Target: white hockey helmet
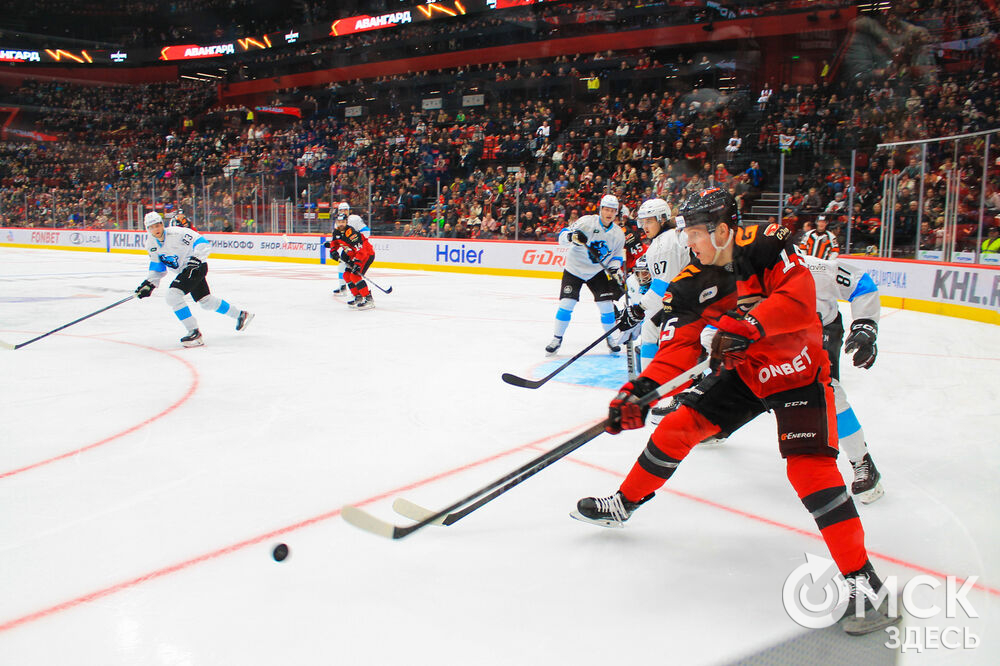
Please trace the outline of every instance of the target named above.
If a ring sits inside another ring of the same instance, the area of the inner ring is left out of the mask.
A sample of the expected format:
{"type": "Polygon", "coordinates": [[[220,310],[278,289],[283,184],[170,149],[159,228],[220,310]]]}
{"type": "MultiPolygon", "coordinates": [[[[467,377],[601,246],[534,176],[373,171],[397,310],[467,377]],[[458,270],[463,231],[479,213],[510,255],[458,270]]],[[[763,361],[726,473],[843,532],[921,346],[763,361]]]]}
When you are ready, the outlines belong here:
{"type": "Polygon", "coordinates": [[[337,208],[338,212],[344,211],[345,212],[350,210],[350,205],[345,201],[343,201],[338,204],[337,208]]]}
{"type": "Polygon", "coordinates": [[[602,198],[600,202],[600,207],[602,208],[606,207],[618,211],[620,207],[619,201],[616,196],[609,194],[605,194],[602,198]]]}
{"type": "Polygon", "coordinates": [[[655,198],[644,201],[640,206],[636,217],[640,221],[646,218],[655,218],[662,224],[671,217],[671,210],[669,204],[664,200],[660,198],[655,198]]]}
{"type": "Polygon", "coordinates": [[[151,211],[145,215],[144,220],[144,224],[146,229],[147,229],[156,224],[163,224],[163,219],[161,215],[155,211],[151,211]]]}

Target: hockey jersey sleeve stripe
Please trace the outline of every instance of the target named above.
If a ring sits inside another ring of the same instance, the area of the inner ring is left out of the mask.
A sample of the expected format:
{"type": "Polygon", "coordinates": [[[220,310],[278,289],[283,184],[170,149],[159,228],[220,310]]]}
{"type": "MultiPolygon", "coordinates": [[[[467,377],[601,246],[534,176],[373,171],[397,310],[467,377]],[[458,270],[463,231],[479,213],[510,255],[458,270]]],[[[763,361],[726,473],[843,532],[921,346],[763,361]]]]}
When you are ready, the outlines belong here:
{"type": "Polygon", "coordinates": [[[869,293],[877,292],[878,290],[873,280],[868,273],[863,274],[849,298],[849,302],[853,302],[859,296],[869,293]]]}
{"type": "Polygon", "coordinates": [[[209,244],[209,241],[203,237],[199,238],[194,242],[193,247],[197,247],[198,245],[205,244],[209,244]]]}
{"type": "Polygon", "coordinates": [[[151,261],[149,265],[149,271],[154,272],[166,272],[166,266],[161,262],[153,262],[151,261]]]}
{"type": "Polygon", "coordinates": [[[654,278],[650,285],[649,290],[653,292],[658,296],[662,298],[666,291],[667,287],[667,282],[659,278],[654,278]]]}

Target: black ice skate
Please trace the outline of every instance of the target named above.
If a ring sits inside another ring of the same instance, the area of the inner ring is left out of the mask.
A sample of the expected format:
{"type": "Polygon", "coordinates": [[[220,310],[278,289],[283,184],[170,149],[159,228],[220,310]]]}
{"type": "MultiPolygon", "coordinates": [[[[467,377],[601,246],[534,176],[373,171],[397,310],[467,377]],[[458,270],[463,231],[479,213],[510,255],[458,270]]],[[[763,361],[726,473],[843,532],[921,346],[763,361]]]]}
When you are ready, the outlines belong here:
{"type": "Polygon", "coordinates": [[[247,311],[243,310],[239,313],[237,320],[236,330],[241,331],[247,328],[252,321],[255,315],[247,311]]]}
{"type": "Polygon", "coordinates": [[[854,472],[854,478],[851,489],[852,494],[865,504],[873,503],[884,495],[884,490],[880,482],[881,477],[871,458],[867,452],[860,462],[851,462],[854,472]]]}
{"type": "Polygon", "coordinates": [[[893,617],[888,615],[888,598],[884,599],[876,609],[866,592],[878,594],[882,587],[882,583],[869,561],[859,570],[845,575],[848,592],[848,605],[841,623],[842,628],[848,635],[862,635],[875,632],[897,623],[902,619],[900,613],[893,617]],[[857,613],[857,601],[860,597],[864,597],[863,608],[863,614],[859,617],[857,613]]]}
{"type": "Polygon", "coordinates": [[[562,336],[554,336],[550,343],[545,347],[545,351],[549,354],[554,354],[560,348],[562,341],[562,336]]]}
{"type": "Polygon", "coordinates": [[[359,296],[354,303],[354,308],[357,310],[367,310],[374,309],[375,306],[374,301],[371,296],[359,296]]]}
{"type": "Polygon", "coordinates": [[[343,294],[346,290],[347,292],[347,288],[346,284],[341,284],[335,289],[333,291],[334,294],[343,294]]]}
{"type": "Polygon", "coordinates": [[[577,511],[571,512],[570,516],[578,520],[606,527],[622,528],[624,523],[631,515],[637,507],[653,498],[654,494],[650,494],[636,502],[627,501],[619,490],[614,495],[602,498],[586,497],[577,502],[577,511]]]}
{"type": "Polygon", "coordinates": [[[204,344],[202,335],[198,329],[194,329],[187,335],[181,338],[180,341],[184,347],[190,347],[203,346],[204,344]]]}
{"type": "Polygon", "coordinates": [[[610,337],[605,340],[609,349],[613,354],[617,354],[621,352],[621,344],[614,343],[610,337]]]}

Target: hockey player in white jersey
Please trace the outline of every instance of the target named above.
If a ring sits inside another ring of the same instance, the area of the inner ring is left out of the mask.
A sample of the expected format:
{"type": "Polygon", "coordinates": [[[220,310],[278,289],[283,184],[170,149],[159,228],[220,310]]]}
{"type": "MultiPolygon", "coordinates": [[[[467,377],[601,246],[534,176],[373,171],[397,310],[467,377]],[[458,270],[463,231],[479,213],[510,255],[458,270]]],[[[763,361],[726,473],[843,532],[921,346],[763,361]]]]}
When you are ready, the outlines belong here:
{"type": "MultiPolygon", "coordinates": [[[[335,220],[341,220],[346,219],[347,225],[355,229],[366,238],[370,237],[371,233],[370,229],[361,216],[350,213],[350,205],[345,201],[338,204],[335,220]]],[[[348,290],[345,278],[346,265],[342,261],[338,261],[338,285],[333,293],[338,294],[347,294],[348,290]]]]}
{"type": "Polygon", "coordinates": [[[204,342],[196,321],[183,297],[188,293],[203,309],[227,315],[236,320],[236,331],[243,331],[253,319],[254,315],[245,310],[234,308],[230,303],[211,294],[206,279],[208,269],[207,260],[211,243],[194,230],[176,226],[165,228],[162,217],[156,212],[146,213],[144,223],[148,233],[147,248],[149,259],[149,275],[134,291],[139,299],[148,297],[159,284],[169,269],[177,272],[165,295],[165,300],[188,332],[180,341],[186,347],[202,346],[204,342]]]}
{"type": "Polygon", "coordinates": [[[684,231],[676,229],[672,220],[670,207],[664,199],[654,198],[643,202],[638,211],[637,218],[650,242],[644,256],[651,275],[650,287],[639,302],[635,303],[623,316],[628,319],[620,326],[624,329],[630,324],[641,321],[640,371],[655,355],[658,348],[660,332],[660,326],[652,322],[652,317],[662,309],[662,299],[669,283],[691,259],[684,231]]]}
{"type": "Polygon", "coordinates": [[[874,362],[877,354],[876,338],[880,313],[880,300],[877,286],[868,274],[837,259],[825,260],[799,252],[801,259],[810,270],[816,282],[817,310],[823,325],[823,346],[829,355],[836,407],[838,436],[843,451],[847,453],[854,471],[851,491],[862,503],[870,504],[885,494],[880,481],[881,476],[873,462],[865,441],[864,433],[839,380],[839,363],[844,330],[838,299],[850,302],[853,321],[844,349],[846,353],[853,353],[854,366],[869,369],[874,362]]]}
{"type": "MultiPolygon", "coordinates": [[[[626,279],[626,298],[622,308],[623,313],[633,304],[638,304],[650,288],[652,278],[647,263],[645,256],[640,256],[636,261],[633,271],[626,279]]],[[[634,343],[640,339],[641,322],[627,329],[623,329],[617,344],[626,346],[630,343],[634,343]]],[[[637,357],[639,350],[635,349],[637,357]]],[[[638,367],[638,357],[635,360],[638,367]]]]}
{"type": "MultiPolygon", "coordinates": [[[[553,338],[545,348],[547,353],[554,354],[559,348],[584,284],[590,289],[600,312],[601,323],[605,331],[610,331],[616,324],[614,303],[623,293],[624,277],[623,273],[625,236],[620,227],[614,223],[620,207],[618,199],[612,195],[604,195],[601,200],[598,215],[585,215],[559,233],[558,244],[569,247],[561,283],[559,307],[557,311],[553,338]]],[[[620,352],[620,346],[609,339],[607,343],[613,353],[620,352]]]]}

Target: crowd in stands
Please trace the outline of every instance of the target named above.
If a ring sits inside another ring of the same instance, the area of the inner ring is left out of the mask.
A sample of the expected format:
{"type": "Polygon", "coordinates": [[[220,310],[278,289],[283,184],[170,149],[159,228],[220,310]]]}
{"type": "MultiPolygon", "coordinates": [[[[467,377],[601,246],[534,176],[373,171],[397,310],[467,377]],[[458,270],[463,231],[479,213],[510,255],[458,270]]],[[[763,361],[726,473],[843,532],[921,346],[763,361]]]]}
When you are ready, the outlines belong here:
{"type": "MultiPolygon", "coordinates": [[[[123,87],[101,91],[65,84],[27,83],[1,96],[34,112],[37,129],[60,134],[59,142],[0,143],[0,225],[91,226],[123,225],[122,205],[168,205],[191,211],[202,229],[258,230],[265,202],[348,200],[356,213],[371,214],[375,233],[470,238],[550,239],[577,216],[592,212],[605,189],[617,193],[632,216],[642,199],[659,195],[674,204],[709,183],[728,188],[749,214],[764,187],[777,192],[778,135],[790,136],[782,222],[797,229],[822,214],[843,243],[849,216],[852,224],[852,249],[879,243],[884,178],[898,182],[894,244],[912,252],[920,228],[920,248],[947,245],[942,229],[948,176],[959,170],[959,216],[966,227],[978,219],[984,136],[955,144],[929,144],[922,211],[918,210],[920,170],[914,148],[876,151],[877,143],[928,138],[997,128],[1000,87],[996,47],[990,39],[951,53],[940,44],[986,36],[993,20],[976,2],[915,1],[876,20],[887,57],[860,75],[833,79],[821,72],[813,85],[766,82],[767,97],[742,86],[721,95],[716,87],[702,87],[714,63],[708,55],[648,50],[486,65],[425,74],[415,79],[500,82],[542,78],[537,72],[627,71],[633,85],[590,95],[540,96],[538,88],[515,88],[508,97],[492,96],[484,106],[422,111],[401,98],[386,113],[343,119],[339,105],[398,88],[396,78],[352,82],[296,95],[315,111],[301,121],[212,106],[211,89],[196,83],[123,87]],[[663,77],[641,78],[669,62],[687,72],[670,83],[663,77]],[[856,151],[854,209],[848,212],[851,150],[856,151]],[[238,157],[241,169],[230,177],[222,168],[238,157]],[[927,63],[952,59],[951,71],[927,63]]],[[[984,198],[989,213],[1000,213],[997,168],[990,168],[984,198]]],[[[844,59],[858,64],[862,57],[848,49],[844,59]]]]}

